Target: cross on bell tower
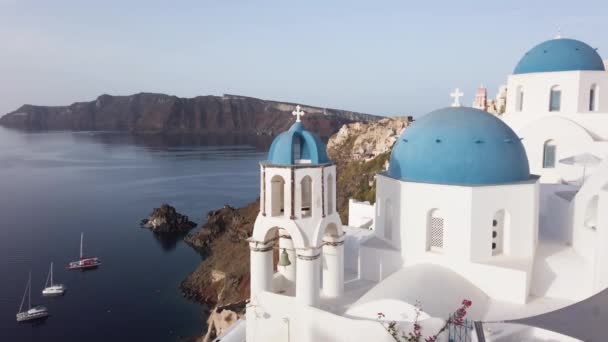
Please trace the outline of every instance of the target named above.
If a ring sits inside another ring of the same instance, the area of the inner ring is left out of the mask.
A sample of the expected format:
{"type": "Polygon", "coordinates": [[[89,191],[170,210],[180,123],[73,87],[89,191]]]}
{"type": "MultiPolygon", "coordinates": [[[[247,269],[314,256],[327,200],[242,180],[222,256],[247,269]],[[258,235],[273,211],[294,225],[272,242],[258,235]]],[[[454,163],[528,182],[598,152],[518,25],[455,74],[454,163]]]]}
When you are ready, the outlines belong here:
{"type": "Polygon", "coordinates": [[[300,105],[297,105],[296,108],[296,110],[292,112],[292,115],[296,116],[296,122],[301,122],[301,115],[302,117],[305,113],[306,112],[302,111],[300,105]]]}
{"type": "Polygon", "coordinates": [[[461,97],[464,95],[460,90],[461,89],[457,88],[449,95],[455,99],[451,105],[453,107],[461,107],[460,98],[461,97]]]}

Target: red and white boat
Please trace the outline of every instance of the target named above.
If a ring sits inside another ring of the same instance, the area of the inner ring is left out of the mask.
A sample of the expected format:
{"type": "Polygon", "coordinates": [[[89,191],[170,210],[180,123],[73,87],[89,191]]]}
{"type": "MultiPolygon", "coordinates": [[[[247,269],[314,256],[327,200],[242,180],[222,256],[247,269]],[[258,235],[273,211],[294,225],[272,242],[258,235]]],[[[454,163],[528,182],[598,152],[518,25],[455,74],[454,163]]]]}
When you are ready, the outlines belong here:
{"type": "Polygon", "coordinates": [[[72,270],[83,269],[89,269],[98,267],[101,263],[97,257],[85,258],[83,256],[83,233],[81,233],[80,254],[80,259],[76,261],[73,261],[68,264],[68,269],[72,270]]]}

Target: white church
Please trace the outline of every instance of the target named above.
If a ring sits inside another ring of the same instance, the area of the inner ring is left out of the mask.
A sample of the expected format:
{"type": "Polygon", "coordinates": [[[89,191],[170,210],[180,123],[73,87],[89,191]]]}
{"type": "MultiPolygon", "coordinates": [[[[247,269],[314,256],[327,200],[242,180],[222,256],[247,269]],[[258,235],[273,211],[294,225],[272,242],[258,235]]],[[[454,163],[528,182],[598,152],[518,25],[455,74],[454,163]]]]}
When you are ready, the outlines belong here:
{"type": "Polygon", "coordinates": [[[608,323],[606,303],[608,280],[608,73],[596,49],[575,39],[556,38],[535,46],[523,56],[508,79],[506,111],[501,117],[476,109],[455,105],[425,114],[404,131],[393,148],[388,169],[376,176],[377,192],[375,205],[350,200],[349,226],[342,225],[336,210],[336,166],[327,156],[325,145],[299,121],[303,112],[298,108],[294,125],[274,139],[266,161],[260,164],[260,212],[249,241],[251,253],[251,297],[245,317],[216,341],[266,342],[271,341],[395,341],[387,330],[388,322],[395,321],[400,332],[411,332],[417,314],[423,337],[435,334],[464,299],[473,301],[466,318],[478,323],[460,326],[458,337],[447,330],[436,341],[600,341],[602,322],[608,323]],[[276,249],[279,256],[278,264],[272,259],[276,249]]]}

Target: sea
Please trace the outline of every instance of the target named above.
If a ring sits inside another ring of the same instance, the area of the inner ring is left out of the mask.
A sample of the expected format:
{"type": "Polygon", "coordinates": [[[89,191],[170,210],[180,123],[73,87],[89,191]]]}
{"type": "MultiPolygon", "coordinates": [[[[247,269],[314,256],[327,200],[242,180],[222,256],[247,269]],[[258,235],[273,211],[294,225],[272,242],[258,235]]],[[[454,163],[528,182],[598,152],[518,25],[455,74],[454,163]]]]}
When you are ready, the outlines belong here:
{"type": "Polygon", "coordinates": [[[183,137],[143,136],[112,132],[24,132],[0,128],[0,341],[174,341],[203,333],[205,314],[203,306],[183,298],[178,285],[202,260],[198,253],[179,238],[166,238],[140,227],[140,221],[163,203],[168,203],[200,225],[205,222],[207,213],[226,204],[240,206],[255,200],[259,192],[259,161],[265,158],[264,143],[253,138],[233,137],[183,137]],[[32,279],[31,305],[45,305],[51,313],[47,320],[34,323],[17,323],[15,317],[24,294],[29,271],[32,279]],[[102,264],[98,269],[87,271],[68,271],[65,264],[79,258],[80,234],[84,232],[84,255],[100,257],[102,264]],[[63,297],[45,298],[41,293],[52,261],[54,265],[54,281],[68,287],[63,297]]]}

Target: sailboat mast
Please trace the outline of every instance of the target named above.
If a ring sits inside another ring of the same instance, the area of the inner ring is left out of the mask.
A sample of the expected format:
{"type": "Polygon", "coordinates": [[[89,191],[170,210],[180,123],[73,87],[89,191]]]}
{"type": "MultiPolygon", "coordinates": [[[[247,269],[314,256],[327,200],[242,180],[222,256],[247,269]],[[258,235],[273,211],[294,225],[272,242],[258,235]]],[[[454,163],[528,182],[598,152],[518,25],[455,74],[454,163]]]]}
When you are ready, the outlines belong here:
{"type": "Polygon", "coordinates": [[[28,297],[28,311],[31,307],[31,270],[29,274],[28,285],[29,292],[28,297]]]}
{"type": "Polygon", "coordinates": [[[26,288],[24,292],[18,313],[22,312],[22,309],[25,299],[26,296],[28,291],[29,279],[28,281],[28,285],[26,285],[26,288]]]}
{"type": "Polygon", "coordinates": [[[83,233],[81,233],[80,251],[80,259],[84,258],[83,257],[83,233]]]}
{"type": "Polygon", "coordinates": [[[53,264],[51,261],[50,274],[50,285],[53,286],[53,264]]]}

